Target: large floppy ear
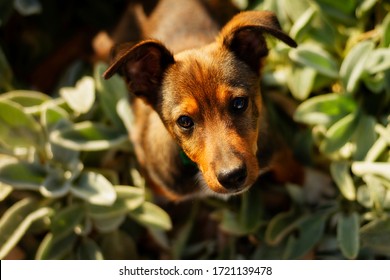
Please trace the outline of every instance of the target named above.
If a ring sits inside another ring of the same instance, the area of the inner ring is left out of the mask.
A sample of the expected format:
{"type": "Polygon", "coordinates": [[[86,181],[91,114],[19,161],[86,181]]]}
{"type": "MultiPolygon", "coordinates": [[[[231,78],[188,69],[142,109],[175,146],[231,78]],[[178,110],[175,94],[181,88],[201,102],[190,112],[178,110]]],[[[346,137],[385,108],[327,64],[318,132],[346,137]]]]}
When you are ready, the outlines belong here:
{"type": "Polygon", "coordinates": [[[129,90],[137,96],[141,97],[147,102],[154,107],[157,105],[159,98],[159,92],[164,73],[169,65],[173,64],[174,60],[173,56],[162,43],[156,40],[146,40],[132,46],[125,46],[119,51],[114,59],[114,61],[105,72],[103,75],[104,79],[108,79],[117,72],[121,73],[125,77],[129,90]]]}
{"type": "Polygon", "coordinates": [[[218,39],[222,45],[231,51],[241,60],[251,67],[251,69],[257,73],[260,71],[262,59],[269,54],[264,35],[271,35],[282,41],[292,47],[296,47],[297,45],[295,41],[282,31],[279,23],[274,13],[267,11],[247,11],[237,15],[225,25],[221,32],[218,39]]]}

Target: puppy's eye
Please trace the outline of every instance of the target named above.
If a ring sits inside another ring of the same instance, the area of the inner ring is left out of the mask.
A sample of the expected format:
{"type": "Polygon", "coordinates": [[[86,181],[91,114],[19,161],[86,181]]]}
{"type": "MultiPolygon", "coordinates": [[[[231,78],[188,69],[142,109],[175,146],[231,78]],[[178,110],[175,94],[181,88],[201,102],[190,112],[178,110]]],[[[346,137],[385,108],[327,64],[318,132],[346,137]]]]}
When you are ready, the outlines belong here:
{"type": "Polygon", "coordinates": [[[182,128],[185,129],[189,129],[193,127],[194,125],[194,123],[192,119],[188,116],[182,115],[184,116],[180,116],[177,120],[177,124],[182,128]]]}
{"type": "Polygon", "coordinates": [[[236,97],[231,101],[230,106],[231,111],[235,113],[239,113],[243,112],[247,109],[248,105],[248,98],[246,97],[236,97]]]}

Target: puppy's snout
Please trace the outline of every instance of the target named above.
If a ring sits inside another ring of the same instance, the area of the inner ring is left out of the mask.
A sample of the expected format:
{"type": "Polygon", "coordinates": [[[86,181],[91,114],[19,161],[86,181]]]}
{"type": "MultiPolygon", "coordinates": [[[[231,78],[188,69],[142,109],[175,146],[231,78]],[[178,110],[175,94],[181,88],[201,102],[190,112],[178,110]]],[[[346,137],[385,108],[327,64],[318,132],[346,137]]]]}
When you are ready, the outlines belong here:
{"type": "Polygon", "coordinates": [[[241,189],[246,180],[247,176],[247,170],[245,165],[244,165],[229,169],[228,169],[220,171],[217,177],[218,180],[221,185],[226,189],[230,191],[236,191],[241,189]]]}

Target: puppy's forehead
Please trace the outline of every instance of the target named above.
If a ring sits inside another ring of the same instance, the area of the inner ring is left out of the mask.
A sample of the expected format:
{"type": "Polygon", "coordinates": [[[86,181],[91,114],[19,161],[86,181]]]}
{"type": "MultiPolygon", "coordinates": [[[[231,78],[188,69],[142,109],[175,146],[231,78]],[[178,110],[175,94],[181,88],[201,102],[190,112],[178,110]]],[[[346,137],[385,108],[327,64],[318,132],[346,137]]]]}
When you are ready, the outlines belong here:
{"type": "MultiPolygon", "coordinates": [[[[163,85],[164,95],[168,95],[172,98],[176,98],[181,99],[185,97],[195,98],[203,103],[208,102],[215,102],[214,97],[222,92],[225,93],[235,89],[240,89],[247,90],[252,86],[249,78],[250,73],[242,73],[242,69],[245,72],[245,66],[235,58],[233,54],[228,51],[221,49],[216,49],[212,45],[201,49],[185,51],[175,56],[175,62],[167,72],[163,85]]],[[[181,100],[175,100],[177,103],[181,100]]]]}

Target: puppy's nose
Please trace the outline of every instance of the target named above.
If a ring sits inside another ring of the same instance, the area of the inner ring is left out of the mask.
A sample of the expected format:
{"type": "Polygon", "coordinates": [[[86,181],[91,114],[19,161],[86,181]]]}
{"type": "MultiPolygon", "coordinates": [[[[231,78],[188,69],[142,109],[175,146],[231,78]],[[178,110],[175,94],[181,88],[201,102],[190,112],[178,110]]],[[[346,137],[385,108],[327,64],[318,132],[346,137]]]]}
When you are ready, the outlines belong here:
{"type": "Polygon", "coordinates": [[[240,166],[235,168],[227,170],[222,170],[217,176],[217,178],[219,182],[224,188],[232,191],[240,189],[244,183],[246,179],[247,175],[247,170],[245,166],[240,166]]]}

